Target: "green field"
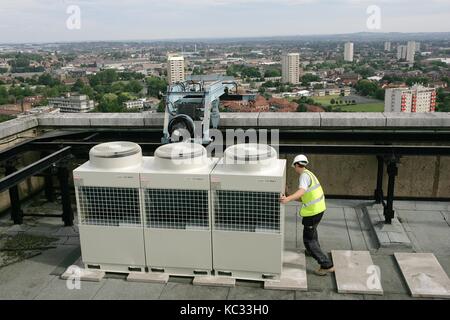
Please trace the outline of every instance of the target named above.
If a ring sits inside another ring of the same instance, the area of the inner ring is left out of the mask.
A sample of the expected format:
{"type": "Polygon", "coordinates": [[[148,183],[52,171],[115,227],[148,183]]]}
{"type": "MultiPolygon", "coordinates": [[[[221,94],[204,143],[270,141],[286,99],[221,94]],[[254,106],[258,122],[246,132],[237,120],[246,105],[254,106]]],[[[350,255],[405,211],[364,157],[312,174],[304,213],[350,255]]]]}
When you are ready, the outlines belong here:
{"type": "Polygon", "coordinates": [[[351,98],[336,96],[326,96],[324,97],[312,97],[316,102],[320,103],[324,106],[330,106],[334,109],[339,107],[342,111],[353,112],[384,112],[384,102],[380,101],[381,102],[375,102],[361,103],[354,105],[344,105],[346,104],[338,105],[333,105],[329,102],[333,99],[338,100],[342,99],[343,100],[349,99],[351,98]]]}
{"type": "Polygon", "coordinates": [[[320,103],[325,106],[331,105],[330,101],[333,99],[337,100],[342,97],[338,96],[337,94],[336,96],[332,96],[316,97],[312,97],[312,99],[318,103],[320,103]]]}
{"type": "Polygon", "coordinates": [[[343,106],[339,107],[342,111],[353,112],[384,112],[384,103],[368,103],[366,104],[360,104],[347,106],[343,106]]]}

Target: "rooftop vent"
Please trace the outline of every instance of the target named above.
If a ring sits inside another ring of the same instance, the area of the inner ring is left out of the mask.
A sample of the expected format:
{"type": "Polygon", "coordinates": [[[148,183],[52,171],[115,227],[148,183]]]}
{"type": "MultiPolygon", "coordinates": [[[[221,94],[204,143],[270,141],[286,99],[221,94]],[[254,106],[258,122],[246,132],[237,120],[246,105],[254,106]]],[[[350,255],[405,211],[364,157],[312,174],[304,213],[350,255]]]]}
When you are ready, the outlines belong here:
{"type": "Polygon", "coordinates": [[[105,169],[117,169],[138,166],[142,164],[142,149],[138,144],[131,142],[111,142],[98,145],[94,147],[90,150],[90,162],[93,167],[105,169]]]}

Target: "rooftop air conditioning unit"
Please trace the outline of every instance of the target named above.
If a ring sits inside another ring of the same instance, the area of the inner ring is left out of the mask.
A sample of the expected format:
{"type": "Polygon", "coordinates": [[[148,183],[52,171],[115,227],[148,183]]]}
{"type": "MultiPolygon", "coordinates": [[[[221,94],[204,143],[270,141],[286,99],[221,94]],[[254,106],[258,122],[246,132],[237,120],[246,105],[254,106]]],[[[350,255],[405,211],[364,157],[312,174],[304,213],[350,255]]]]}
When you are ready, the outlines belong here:
{"type": "Polygon", "coordinates": [[[218,163],[211,175],[213,222],[212,236],[213,248],[213,268],[217,275],[237,278],[255,280],[270,279],[278,280],[281,274],[282,268],[284,229],[284,207],[279,203],[280,193],[284,191],[286,176],[286,161],[278,159],[277,151],[268,145],[248,144],[240,144],[228,148],[225,152],[224,158],[218,163]]]}
{"type": "Polygon", "coordinates": [[[143,194],[145,219],[144,232],[146,257],[149,270],[155,272],[164,272],[176,275],[210,274],[212,269],[211,223],[210,214],[210,183],[209,176],[218,159],[208,158],[206,149],[202,145],[184,142],[165,145],[157,149],[154,157],[144,159],[143,170],[141,174],[141,186],[143,194]]]}
{"type": "Polygon", "coordinates": [[[142,165],[142,152],[139,145],[129,142],[112,142],[98,145],[92,148],[89,155],[91,160],[73,171],[79,219],[79,225],[82,259],[87,268],[100,269],[105,271],[116,272],[145,271],[145,255],[143,235],[143,218],[141,212],[139,173],[142,165]]]}

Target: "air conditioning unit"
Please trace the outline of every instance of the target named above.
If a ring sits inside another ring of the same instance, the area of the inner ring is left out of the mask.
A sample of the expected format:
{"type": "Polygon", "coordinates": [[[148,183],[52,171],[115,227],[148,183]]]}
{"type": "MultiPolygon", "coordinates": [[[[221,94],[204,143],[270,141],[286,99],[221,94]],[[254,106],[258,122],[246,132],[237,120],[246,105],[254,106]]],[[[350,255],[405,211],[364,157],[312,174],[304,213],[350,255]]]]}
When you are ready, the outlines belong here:
{"type": "Polygon", "coordinates": [[[206,149],[202,145],[191,143],[175,143],[162,146],[156,150],[154,157],[144,158],[143,170],[141,174],[141,186],[143,195],[145,222],[144,228],[145,248],[148,271],[169,273],[173,275],[180,275],[211,274],[212,268],[211,224],[210,211],[210,183],[209,176],[218,159],[208,158],[206,149]]]}
{"type": "Polygon", "coordinates": [[[82,257],[86,268],[99,269],[112,272],[144,271],[146,266],[143,233],[143,217],[141,213],[140,188],[140,182],[139,175],[141,170],[143,157],[140,146],[130,142],[112,142],[98,145],[92,148],[89,155],[90,160],[78,168],[73,172],[79,219],[79,227],[82,257]]]}
{"type": "Polygon", "coordinates": [[[212,234],[213,250],[213,268],[216,275],[244,279],[255,280],[270,279],[279,280],[282,271],[284,228],[284,207],[279,203],[280,194],[284,191],[286,176],[286,161],[278,159],[277,151],[268,145],[250,144],[238,144],[227,149],[223,158],[217,165],[211,175],[213,222],[212,234]]]}

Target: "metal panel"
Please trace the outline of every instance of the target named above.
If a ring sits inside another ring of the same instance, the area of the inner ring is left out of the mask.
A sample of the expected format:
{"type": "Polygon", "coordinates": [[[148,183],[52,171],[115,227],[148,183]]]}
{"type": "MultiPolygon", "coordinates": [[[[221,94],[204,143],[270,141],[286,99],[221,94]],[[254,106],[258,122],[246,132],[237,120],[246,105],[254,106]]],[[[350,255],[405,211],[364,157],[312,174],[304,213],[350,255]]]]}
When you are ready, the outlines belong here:
{"type": "Polygon", "coordinates": [[[216,272],[232,272],[233,276],[240,271],[253,273],[255,278],[262,279],[262,274],[269,274],[280,275],[282,268],[283,235],[279,234],[267,234],[239,232],[213,231],[213,267],[216,272]]]}
{"type": "MultiPolygon", "coordinates": [[[[98,265],[106,264],[110,265],[112,264],[123,265],[127,267],[145,267],[145,261],[143,232],[142,228],[109,227],[99,226],[92,226],[80,225],[79,228],[83,262],[86,264],[100,264],[98,265]]],[[[106,270],[110,272],[115,270],[106,270]]]]}
{"type": "Polygon", "coordinates": [[[210,231],[205,231],[197,230],[193,231],[187,230],[179,230],[145,229],[145,244],[147,261],[149,262],[149,267],[166,268],[180,268],[191,269],[191,272],[195,270],[212,270],[212,259],[211,236],[210,231]]]}

